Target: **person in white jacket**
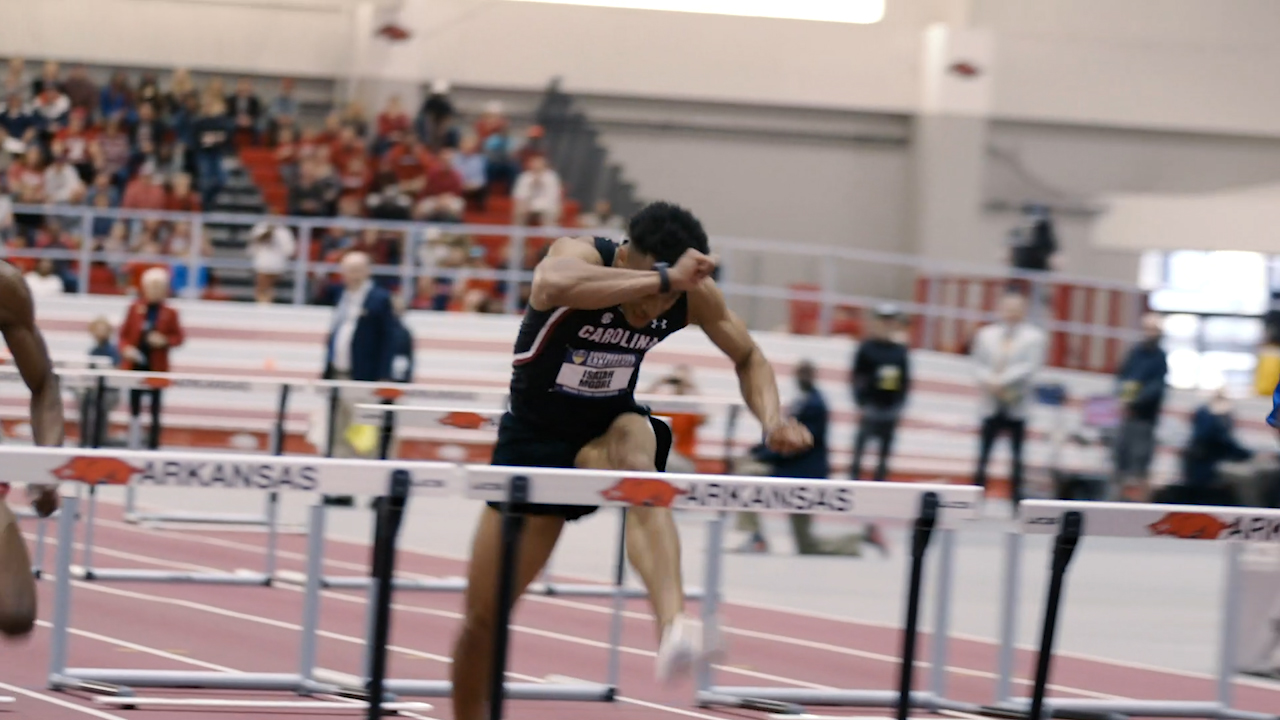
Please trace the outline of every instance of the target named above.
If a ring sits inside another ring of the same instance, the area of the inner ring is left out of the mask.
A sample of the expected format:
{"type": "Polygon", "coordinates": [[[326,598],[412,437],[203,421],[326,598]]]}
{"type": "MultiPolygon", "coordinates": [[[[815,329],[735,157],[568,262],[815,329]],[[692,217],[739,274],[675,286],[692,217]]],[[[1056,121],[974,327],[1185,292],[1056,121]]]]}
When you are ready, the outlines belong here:
{"type": "Polygon", "coordinates": [[[255,289],[255,301],[260,304],[270,304],[274,301],[275,287],[280,277],[286,270],[296,250],[296,242],[291,229],[286,226],[263,222],[254,226],[250,233],[250,241],[247,250],[252,258],[256,276],[255,289]]]}
{"type": "Polygon", "coordinates": [[[1008,292],[1001,298],[998,309],[999,321],[981,329],[974,338],[972,353],[979,390],[981,423],[979,456],[974,481],[979,486],[986,488],[986,470],[991,450],[997,437],[1004,431],[1009,432],[1012,453],[1011,496],[1015,513],[1022,496],[1023,466],[1022,451],[1035,374],[1044,366],[1046,351],[1046,333],[1026,321],[1027,301],[1020,293],[1008,292]]]}

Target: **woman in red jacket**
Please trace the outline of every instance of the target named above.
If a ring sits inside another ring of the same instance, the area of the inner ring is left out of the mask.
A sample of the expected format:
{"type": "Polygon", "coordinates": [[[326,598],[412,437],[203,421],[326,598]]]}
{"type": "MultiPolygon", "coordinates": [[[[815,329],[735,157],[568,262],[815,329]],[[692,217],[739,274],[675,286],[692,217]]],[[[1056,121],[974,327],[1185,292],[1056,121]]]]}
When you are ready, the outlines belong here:
{"type": "MultiPolygon", "coordinates": [[[[154,266],[143,273],[141,281],[141,296],[129,309],[120,331],[120,343],[123,369],[150,372],[169,372],[169,350],[182,344],[184,337],[177,311],[164,303],[169,294],[170,278],[168,269],[154,266]]],[[[151,417],[148,448],[155,450],[159,447],[160,431],[161,387],[134,390],[130,392],[131,415],[136,418],[140,415],[142,396],[149,396],[151,417]]]]}

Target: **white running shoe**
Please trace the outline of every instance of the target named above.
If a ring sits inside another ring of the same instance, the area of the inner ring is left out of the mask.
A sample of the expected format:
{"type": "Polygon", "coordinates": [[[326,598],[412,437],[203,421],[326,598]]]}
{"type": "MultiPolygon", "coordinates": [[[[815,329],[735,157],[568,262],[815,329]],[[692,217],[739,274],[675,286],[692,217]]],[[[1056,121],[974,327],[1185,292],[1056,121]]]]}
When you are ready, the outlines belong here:
{"type": "Polygon", "coordinates": [[[697,661],[704,659],[712,661],[723,656],[722,644],[717,638],[709,647],[703,647],[703,624],[686,615],[679,615],[664,631],[656,659],[656,678],[663,683],[669,683],[691,673],[697,661]]]}

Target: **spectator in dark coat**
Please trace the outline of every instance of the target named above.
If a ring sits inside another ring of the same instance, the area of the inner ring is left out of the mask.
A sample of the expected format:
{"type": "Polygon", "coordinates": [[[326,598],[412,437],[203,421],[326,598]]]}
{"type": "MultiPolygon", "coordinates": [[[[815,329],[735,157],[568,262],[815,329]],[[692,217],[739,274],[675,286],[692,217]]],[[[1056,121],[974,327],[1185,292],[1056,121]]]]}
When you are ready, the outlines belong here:
{"type": "Polygon", "coordinates": [[[1231,403],[1221,389],[1207,404],[1198,408],[1192,416],[1191,435],[1183,455],[1183,483],[1189,495],[1181,497],[1179,501],[1197,504],[1218,504],[1211,499],[1211,491],[1217,487],[1219,482],[1218,468],[1221,463],[1231,461],[1239,462],[1251,459],[1254,455],[1253,451],[1239,443],[1234,436],[1234,424],[1231,412],[1231,403]]]}
{"type": "Polygon", "coordinates": [[[225,115],[225,104],[219,97],[205,99],[200,117],[194,121],[191,130],[194,144],[198,183],[201,190],[203,209],[214,210],[214,200],[227,179],[222,163],[229,147],[231,127],[225,115]]]}
{"type": "Polygon", "coordinates": [[[892,325],[901,315],[896,305],[887,304],[877,307],[868,338],[858,346],[852,371],[852,386],[855,403],[859,411],[859,427],[855,438],[851,477],[855,480],[861,480],[862,456],[867,440],[879,440],[880,452],[874,480],[884,482],[888,473],[888,459],[892,451],[893,440],[910,387],[910,376],[907,347],[891,338],[892,325]]]}
{"type": "Polygon", "coordinates": [[[1160,315],[1149,313],[1143,317],[1144,339],[1130,350],[1117,374],[1117,388],[1123,415],[1115,440],[1115,491],[1122,496],[1126,487],[1137,485],[1140,500],[1146,500],[1149,493],[1149,470],[1156,446],[1155,433],[1164,400],[1167,370],[1166,354],[1161,347],[1162,321],[1160,315]]]}

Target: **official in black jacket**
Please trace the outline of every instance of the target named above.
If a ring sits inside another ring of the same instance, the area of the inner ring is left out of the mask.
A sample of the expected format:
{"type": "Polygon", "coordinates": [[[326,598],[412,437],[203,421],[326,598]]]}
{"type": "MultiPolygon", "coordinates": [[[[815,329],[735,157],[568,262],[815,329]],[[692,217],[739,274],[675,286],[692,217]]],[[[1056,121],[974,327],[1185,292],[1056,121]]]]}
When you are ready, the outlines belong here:
{"type": "Polygon", "coordinates": [[[876,308],[867,339],[861,343],[855,355],[851,378],[851,382],[855,403],[859,411],[859,425],[855,439],[851,475],[854,480],[862,479],[862,455],[868,440],[878,440],[880,453],[874,480],[883,482],[888,476],[888,459],[891,454],[894,437],[910,387],[910,372],[907,346],[892,339],[892,329],[901,315],[896,305],[886,304],[876,308]]]}

